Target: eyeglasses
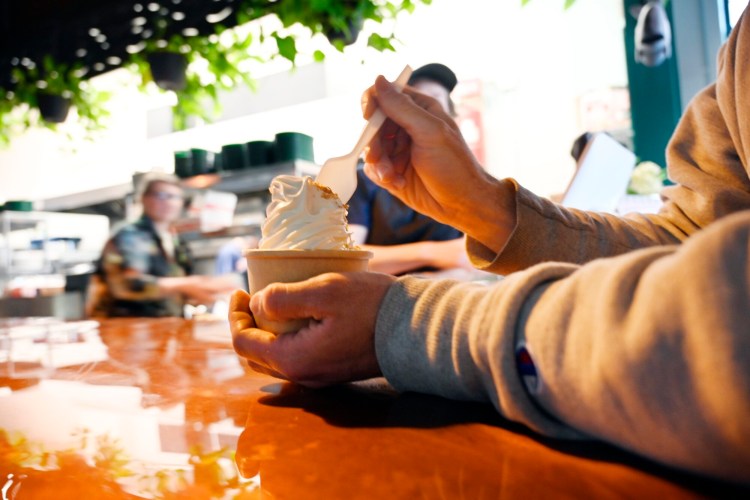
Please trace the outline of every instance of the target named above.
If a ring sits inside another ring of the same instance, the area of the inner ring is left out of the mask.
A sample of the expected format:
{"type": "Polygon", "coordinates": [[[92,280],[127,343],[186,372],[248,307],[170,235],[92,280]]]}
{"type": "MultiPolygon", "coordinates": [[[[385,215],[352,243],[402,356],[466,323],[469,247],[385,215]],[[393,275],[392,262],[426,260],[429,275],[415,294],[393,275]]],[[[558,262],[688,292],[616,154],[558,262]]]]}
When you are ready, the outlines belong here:
{"type": "Polygon", "coordinates": [[[179,200],[183,200],[183,196],[180,194],[171,193],[160,191],[149,192],[148,195],[153,197],[160,201],[179,200]]]}

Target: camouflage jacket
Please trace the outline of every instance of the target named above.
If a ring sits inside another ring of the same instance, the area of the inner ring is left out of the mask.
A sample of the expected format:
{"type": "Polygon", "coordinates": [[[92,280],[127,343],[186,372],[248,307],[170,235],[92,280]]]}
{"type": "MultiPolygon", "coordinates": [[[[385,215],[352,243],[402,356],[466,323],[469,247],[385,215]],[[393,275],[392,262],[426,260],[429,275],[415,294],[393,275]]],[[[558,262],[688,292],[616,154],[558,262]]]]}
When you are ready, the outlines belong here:
{"type": "Polygon", "coordinates": [[[191,259],[187,247],[175,237],[174,256],[168,254],[149,217],[144,217],[119,229],[105,244],[97,269],[98,280],[101,286],[90,312],[93,316],[143,316],[148,317],[171,316],[182,316],[183,300],[179,297],[163,297],[157,284],[157,278],[185,276],[191,272],[191,259]]]}

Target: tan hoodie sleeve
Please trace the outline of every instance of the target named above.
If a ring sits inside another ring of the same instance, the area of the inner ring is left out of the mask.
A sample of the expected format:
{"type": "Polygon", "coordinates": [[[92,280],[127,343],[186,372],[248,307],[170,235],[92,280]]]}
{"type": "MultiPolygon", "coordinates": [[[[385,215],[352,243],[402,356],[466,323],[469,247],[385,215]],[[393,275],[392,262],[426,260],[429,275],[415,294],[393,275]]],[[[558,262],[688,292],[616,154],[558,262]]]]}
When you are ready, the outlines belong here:
{"type": "Polygon", "coordinates": [[[750,126],[750,21],[746,12],[739,20],[719,54],[717,81],[697,95],[690,103],[679,123],[667,148],[667,166],[669,177],[676,185],[663,189],[664,206],[659,213],[650,215],[634,214],[625,217],[565,209],[526,190],[510,179],[504,180],[515,185],[516,199],[517,227],[504,249],[496,254],[471,238],[467,239],[467,247],[473,264],[478,268],[502,274],[526,268],[534,264],[551,260],[578,263],[587,262],[595,258],[617,255],[638,248],[679,242],[722,217],[750,207],[750,126]]]}
{"type": "Polygon", "coordinates": [[[583,267],[557,263],[542,264],[509,276],[492,287],[464,283],[401,278],[391,287],[380,309],[376,327],[376,352],[383,374],[397,389],[432,393],[452,398],[492,401],[502,415],[549,436],[567,438],[586,436],[606,441],[666,464],[726,479],[750,483],[750,343],[750,210],[725,218],[680,245],[645,249],[617,257],[597,260],[583,267]],[[518,373],[515,351],[522,340],[530,353],[541,383],[537,392],[529,393],[518,373]]]}

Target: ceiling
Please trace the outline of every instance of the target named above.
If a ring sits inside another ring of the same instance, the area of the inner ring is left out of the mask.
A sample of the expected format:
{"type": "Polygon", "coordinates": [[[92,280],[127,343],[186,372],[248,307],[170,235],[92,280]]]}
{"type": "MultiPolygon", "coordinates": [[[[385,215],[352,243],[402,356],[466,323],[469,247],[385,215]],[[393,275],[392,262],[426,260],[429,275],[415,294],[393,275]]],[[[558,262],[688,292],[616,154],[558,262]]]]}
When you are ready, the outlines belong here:
{"type": "Polygon", "coordinates": [[[14,67],[32,64],[41,65],[45,55],[49,54],[57,61],[68,63],[81,62],[87,70],[87,78],[115,69],[128,59],[129,51],[136,50],[147,39],[157,36],[160,24],[167,24],[162,33],[165,38],[177,33],[189,35],[213,33],[217,22],[230,27],[236,25],[235,7],[240,0],[146,0],[142,1],[106,0],[0,0],[0,88],[12,89],[11,71],[14,67]]]}

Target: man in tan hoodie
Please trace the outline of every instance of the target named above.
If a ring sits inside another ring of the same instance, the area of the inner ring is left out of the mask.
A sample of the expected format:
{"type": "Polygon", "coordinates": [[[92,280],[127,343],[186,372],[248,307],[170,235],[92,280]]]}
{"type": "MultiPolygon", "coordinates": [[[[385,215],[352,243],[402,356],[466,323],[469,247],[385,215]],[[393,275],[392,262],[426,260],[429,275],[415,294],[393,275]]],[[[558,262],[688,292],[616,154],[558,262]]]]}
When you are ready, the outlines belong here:
{"type": "Polygon", "coordinates": [[[659,214],[618,216],[565,209],[520,187],[514,180],[494,180],[475,162],[453,122],[436,103],[407,89],[402,95],[381,77],[367,95],[376,103],[390,118],[368,151],[368,175],[411,206],[468,234],[467,250],[475,267],[508,275],[495,286],[393,277],[374,273],[328,274],[297,284],[272,285],[250,298],[242,291],[234,295],[229,315],[236,349],[257,370],[313,387],[382,375],[398,390],[420,391],[457,399],[490,401],[502,415],[553,438],[597,438],[677,468],[750,484],[750,151],[750,18],[743,15],[720,53],[718,80],[693,99],[667,147],[669,176],[677,185],[663,189],[665,205],[659,214]],[[306,329],[277,337],[254,327],[253,315],[274,319],[315,318],[306,329]]]}

